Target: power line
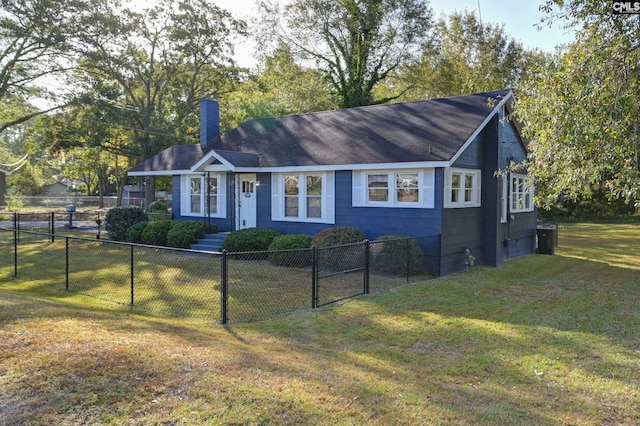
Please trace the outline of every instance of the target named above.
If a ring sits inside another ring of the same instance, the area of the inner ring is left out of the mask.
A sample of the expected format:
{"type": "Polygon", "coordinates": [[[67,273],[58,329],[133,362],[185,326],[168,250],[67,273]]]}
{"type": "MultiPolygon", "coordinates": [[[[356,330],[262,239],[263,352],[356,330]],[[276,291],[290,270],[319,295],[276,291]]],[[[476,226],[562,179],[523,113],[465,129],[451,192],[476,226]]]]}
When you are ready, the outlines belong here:
{"type": "Polygon", "coordinates": [[[23,158],[15,163],[11,164],[4,164],[0,163],[0,166],[8,168],[13,167],[19,164],[25,160],[28,156],[30,154],[26,154],[23,158]]]}

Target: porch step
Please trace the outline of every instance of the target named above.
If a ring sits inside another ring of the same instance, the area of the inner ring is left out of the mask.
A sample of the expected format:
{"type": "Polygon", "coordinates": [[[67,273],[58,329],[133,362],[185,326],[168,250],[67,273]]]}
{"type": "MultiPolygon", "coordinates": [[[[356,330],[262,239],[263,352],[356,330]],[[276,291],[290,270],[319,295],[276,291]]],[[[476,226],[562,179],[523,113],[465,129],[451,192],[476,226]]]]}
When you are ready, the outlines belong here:
{"type": "Polygon", "coordinates": [[[209,251],[213,251],[217,252],[221,251],[222,243],[229,233],[230,232],[218,232],[220,233],[207,234],[196,243],[191,245],[191,249],[196,250],[209,251]]]}

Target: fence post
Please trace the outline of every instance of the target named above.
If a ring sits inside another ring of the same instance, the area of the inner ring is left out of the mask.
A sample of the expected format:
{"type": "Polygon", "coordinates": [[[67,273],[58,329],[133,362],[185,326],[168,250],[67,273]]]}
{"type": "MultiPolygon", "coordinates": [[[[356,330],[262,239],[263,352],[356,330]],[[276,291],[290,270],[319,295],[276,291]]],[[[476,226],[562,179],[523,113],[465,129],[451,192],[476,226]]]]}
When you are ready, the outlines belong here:
{"type": "Polygon", "coordinates": [[[19,216],[18,212],[14,212],[14,229],[16,232],[16,238],[19,239],[19,232],[16,231],[19,231],[19,216]]]}
{"type": "Polygon", "coordinates": [[[67,235],[65,238],[65,291],[69,291],[69,242],[69,238],[67,235]]]}
{"type": "Polygon", "coordinates": [[[367,239],[365,239],[365,259],[364,282],[364,294],[370,294],[370,241],[367,239]]]}
{"type": "Polygon", "coordinates": [[[134,244],[130,244],[130,284],[131,288],[130,297],[130,305],[133,306],[134,304],[134,244]]]}
{"type": "Polygon", "coordinates": [[[14,277],[18,277],[18,239],[19,234],[14,221],[14,277]]]}
{"type": "Polygon", "coordinates": [[[228,253],[227,250],[222,250],[221,263],[221,317],[220,321],[223,325],[227,324],[228,318],[227,310],[228,308],[228,261],[227,257],[228,253]]]}
{"type": "Polygon", "coordinates": [[[312,257],[312,301],[311,305],[312,309],[318,308],[318,277],[319,263],[318,246],[314,244],[311,248],[312,252],[311,251],[312,257]]]}
{"type": "Polygon", "coordinates": [[[55,224],[55,214],[56,213],[52,212],[50,214],[50,228],[51,238],[51,242],[55,242],[54,226],[55,224]]]}

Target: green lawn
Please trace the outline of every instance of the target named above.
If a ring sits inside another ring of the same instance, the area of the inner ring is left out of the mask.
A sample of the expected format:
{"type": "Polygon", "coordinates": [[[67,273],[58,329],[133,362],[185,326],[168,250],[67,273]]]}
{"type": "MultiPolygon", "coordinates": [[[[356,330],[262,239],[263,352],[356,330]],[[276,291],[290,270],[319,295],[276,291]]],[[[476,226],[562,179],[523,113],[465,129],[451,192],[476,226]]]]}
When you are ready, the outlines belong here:
{"type": "MultiPolygon", "coordinates": [[[[68,292],[78,292],[107,301],[123,304],[131,304],[132,296],[135,307],[167,315],[199,318],[219,322],[221,318],[221,256],[138,246],[134,247],[91,238],[71,238],[67,241],[59,234],[52,243],[47,234],[21,233],[18,248],[18,277],[14,280],[13,232],[2,232],[0,236],[0,276],[7,279],[9,287],[16,290],[43,292],[68,297],[68,292]],[[68,262],[69,270],[68,282],[65,272],[68,262]]],[[[275,265],[257,255],[240,256],[228,255],[228,297],[227,318],[229,322],[259,320],[304,309],[309,310],[312,304],[312,272],[310,267],[296,268],[275,265]]],[[[333,275],[321,279],[317,301],[321,304],[363,293],[363,272],[347,274],[333,275]]],[[[372,291],[380,291],[406,284],[406,278],[372,274],[370,284],[372,291]]],[[[412,277],[413,280],[425,278],[421,275],[412,277]]]]}
{"type": "MultiPolygon", "coordinates": [[[[149,313],[72,293],[48,292],[47,287],[12,279],[3,263],[0,272],[0,419],[7,424],[250,424],[405,425],[409,424],[554,425],[640,425],[640,225],[620,224],[570,224],[560,230],[560,244],[555,256],[535,255],[507,262],[500,268],[482,268],[434,280],[429,280],[312,311],[306,311],[258,322],[222,327],[211,321],[155,317],[149,313]]],[[[34,281],[47,281],[45,273],[34,281]]]]}

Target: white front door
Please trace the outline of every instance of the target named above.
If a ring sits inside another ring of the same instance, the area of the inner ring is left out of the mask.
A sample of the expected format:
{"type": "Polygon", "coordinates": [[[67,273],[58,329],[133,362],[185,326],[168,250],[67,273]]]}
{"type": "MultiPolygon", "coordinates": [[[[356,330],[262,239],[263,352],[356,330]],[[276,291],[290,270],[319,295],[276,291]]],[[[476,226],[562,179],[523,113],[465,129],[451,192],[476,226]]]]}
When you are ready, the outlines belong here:
{"type": "Polygon", "coordinates": [[[256,212],[257,208],[256,197],[256,174],[240,174],[238,179],[237,194],[237,202],[236,209],[237,213],[236,218],[237,218],[236,229],[256,228],[256,212]]]}

